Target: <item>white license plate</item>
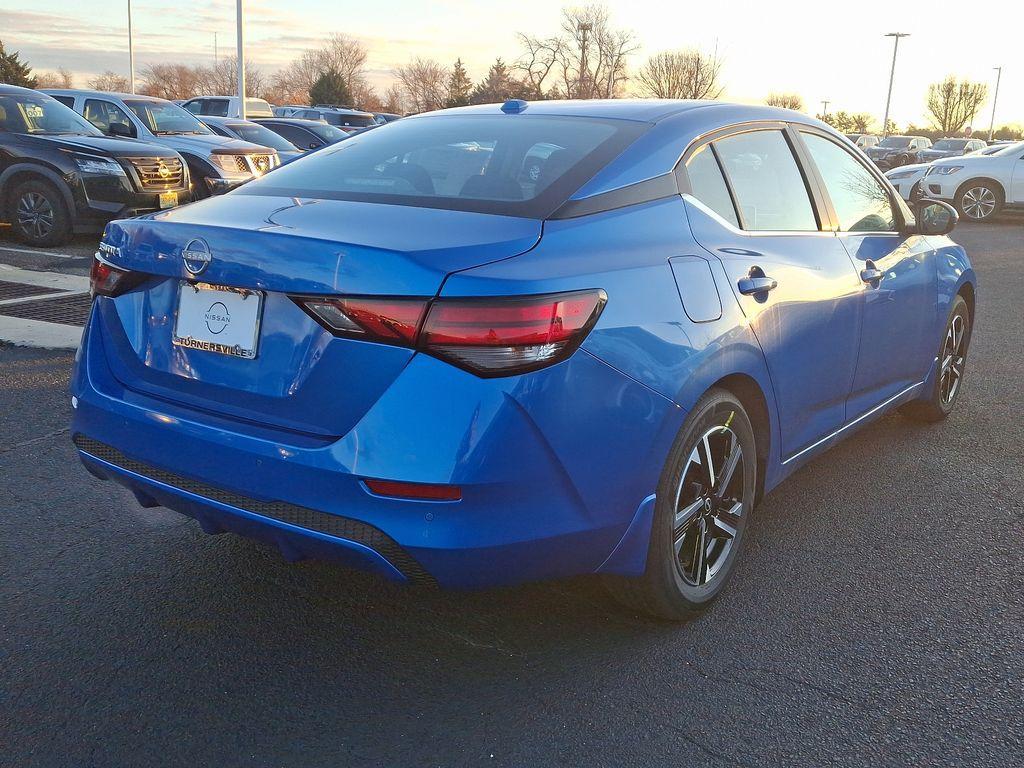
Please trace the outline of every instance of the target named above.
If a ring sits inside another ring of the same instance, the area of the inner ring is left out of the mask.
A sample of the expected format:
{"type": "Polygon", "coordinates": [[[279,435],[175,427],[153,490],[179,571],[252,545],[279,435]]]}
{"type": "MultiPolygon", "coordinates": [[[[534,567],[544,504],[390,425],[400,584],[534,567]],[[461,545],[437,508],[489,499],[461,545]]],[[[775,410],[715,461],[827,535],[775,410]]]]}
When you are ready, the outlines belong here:
{"type": "Polygon", "coordinates": [[[248,359],[256,358],[262,305],[264,296],[262,292],[198,283],[181,282],[179,290],[179,299],[172,340],[175,345],[248,359]]]}
{"type": "Polygon", "coordinates": [[[159,199],[158,204],[160,209],[164,209],[174,207],[178,204],[178,192],[165,192],[159,194],[159,199]]]}

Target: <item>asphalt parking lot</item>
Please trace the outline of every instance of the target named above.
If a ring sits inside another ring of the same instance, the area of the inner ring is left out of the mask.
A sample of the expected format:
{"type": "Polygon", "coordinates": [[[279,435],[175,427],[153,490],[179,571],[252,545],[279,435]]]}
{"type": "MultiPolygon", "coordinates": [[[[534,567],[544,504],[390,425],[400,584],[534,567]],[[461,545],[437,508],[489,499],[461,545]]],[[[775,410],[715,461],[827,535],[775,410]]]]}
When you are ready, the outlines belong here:
{"type": "MultiPolygon", "coordinates": [[[[141,510],[126,490],[92,479],[79,465],[69,440],[67,382],[72,353],[0,345],[0,766],[389,766],[1024,765],[1024,423],[1021,418],[1024,371],[1024,223],[1010,219],[989,226],[963,225],[953,235],[969,249],[979,276],[979,309],[960,409],[943,425],[922,426],[892,415],[870,426],[790,478],[756,510],[735,579],[722,599],[701,617],[681,627],[640,620],[611,605],[598,584],[586,579],[481,593],[447,593],[404,589],[324,563],[287,564],[276,551],[233,536],[205,536],[195,523],[165,510],[141,510]]],[[[58,254],[25,254],[0,233],[0,263],[84,275],[94,242],[83,237],[58,254]]]]}

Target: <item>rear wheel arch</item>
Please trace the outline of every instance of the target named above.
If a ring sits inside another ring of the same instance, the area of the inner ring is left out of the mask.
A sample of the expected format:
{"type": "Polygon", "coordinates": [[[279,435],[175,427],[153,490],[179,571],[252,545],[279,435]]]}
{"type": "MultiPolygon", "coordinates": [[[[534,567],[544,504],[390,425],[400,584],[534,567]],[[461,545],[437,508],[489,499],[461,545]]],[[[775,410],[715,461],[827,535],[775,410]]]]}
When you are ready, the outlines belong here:
{"type": "Polygon", "coordinates": [[[724,389],[733,395],[743,405],[754,431],[757,462],[757,493],[756,500],[758,503],[764,494],[765,471],[769,458],[771,447],[772,424],[767,399],[757,381],[747,374],[734,373],[717,380],[709,389],[724,389]]]}

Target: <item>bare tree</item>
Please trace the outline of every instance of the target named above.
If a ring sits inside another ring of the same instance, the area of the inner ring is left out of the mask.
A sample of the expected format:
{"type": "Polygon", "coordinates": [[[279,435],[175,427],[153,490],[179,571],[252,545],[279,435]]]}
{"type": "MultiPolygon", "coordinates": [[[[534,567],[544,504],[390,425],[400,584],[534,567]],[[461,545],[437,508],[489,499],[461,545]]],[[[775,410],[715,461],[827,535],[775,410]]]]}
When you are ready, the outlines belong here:
{"type": "Polygon", "coordinates": [[[170,100],[177,99],[187,99],[200,95],[201,88],[204,80],[204,71],[199,67],[195,67],[180,63],[147,64],[141,71],[142,91],[147,94],[170,100]]]}
{"type": "Polygon", "coordinates": [[[272,94],[281,103],[307,103],[309,89],[321,75],[330,70],[337,71],[344,80],[357,105],[377,98],[366,81],[365,70],[368,53],[362,42],[345,35],[333,34],[322,48],[308,50],[274,75],[272,82],[272,94]]]}
{"type": "Polygon", "coordinates": [[[383,98],[381,111],[399,114],[404,114],[406,110],[405,107],[405,101],[402,87],[397,83],[390,86],[383,98]]]}
{"type": "Polygon", "coordinates": [[[524,51],[514,65],[535,97],[555,94],[569,98],[611,98],[619,96],[628,77],[628,59],[640,48],[633,31],[613,28],[608,10],[603,6],[591,5],[581,8],[563,8],[559,34],[546,38],[520,34],[519,39],[524,51]]]}
{"type": "Polygon", "coordinates": [[[695,49],[688,49],[674,52],[663,52],[650,57],[636,77],[642,94],[658,98],[689,99],[714,99],[720,96],[724,88],[720,82],[722,62],[716,53],[708,54],[695,49]]]}
{"type": "MultiPolygon", "coordinates": [[[[235,57],[220,59],[214,66],[199,69],[198,88],[202,93],[213,95],[227,95],[234,94],[237,90],[237,61],[235,57]]],[[[261,97],[267,89],[268,83],[263,74],[251,60],[247,60],[245,67],[246,89],[248,97],[261,97]]]]}
{"type": "Polygon", "coordinates": [[[73,75],[69,70],[64,67],[59,67],[56,72],[45,72],[36,74],[37,88],[59,88],[68,89],[74,87],[74,80],[73,75]]]}
{"type": "Polygon", "coordinates": [[[89,88],[93,90],[117,92],[127,92],[130,88],[130,83],[129,78],[118,74],[109,69],[101,74],[90,79],[88,83],[89,88]]]}
{"type": "Polygon", "coordinates": [[[765,103],[770,106],[800,111],[804,110],[804,104],[802,98],[798,94],[792,93],[771,93],[766,99],[765,103]]]}
{"type": "Polygon", "coordinates": [[[407,108],[416,113],[435,110],[443,108],[447,96],[448,70],[435,60],[417,57],[404,66],[395,69],[395,75],[401,85],[407,108]]]}
{"type": "Polygon", "coordinates": [[[987,85],[980,83],[973,83],[967,80],[959,81],[953,76],[949,76],[943,82],[930,85],[928,90],[927,107],[929,118],[934,126],[945,134],[958,133],[970,124],[987,98],[987,85]]]}

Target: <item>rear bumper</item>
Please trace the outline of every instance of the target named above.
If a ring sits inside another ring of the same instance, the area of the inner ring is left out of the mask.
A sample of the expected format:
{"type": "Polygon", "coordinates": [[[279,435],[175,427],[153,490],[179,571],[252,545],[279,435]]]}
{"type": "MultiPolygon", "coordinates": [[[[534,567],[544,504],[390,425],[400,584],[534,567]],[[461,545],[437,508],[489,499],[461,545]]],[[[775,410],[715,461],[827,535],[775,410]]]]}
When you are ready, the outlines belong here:
{"type": "Polygon", "coordinates": [[[415,355],[398,378],[349,433],[335,440],[321,440],[243,423],[136,392],[115,378],[106,359],[102,326],[93,319],[85,331],[71,386],[77,402],[72,431],[84,465],[94,474],[129,487],[144,505],[159,504],[196,518],[207,532],[233,531],[275,544],[287,558],[331,558],[399,580],[458,588],[473,588],[596,572],[642,573],[646,548],[643,524],[665,455],[685,414],[675,405],[583,351],[561,365],[517,379],[478,379],[429,357],[415,355]],[[459,485],[463,498],[456,502],[413,501],[375,496],[362,481],[367,478],[459,485]]]}

